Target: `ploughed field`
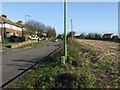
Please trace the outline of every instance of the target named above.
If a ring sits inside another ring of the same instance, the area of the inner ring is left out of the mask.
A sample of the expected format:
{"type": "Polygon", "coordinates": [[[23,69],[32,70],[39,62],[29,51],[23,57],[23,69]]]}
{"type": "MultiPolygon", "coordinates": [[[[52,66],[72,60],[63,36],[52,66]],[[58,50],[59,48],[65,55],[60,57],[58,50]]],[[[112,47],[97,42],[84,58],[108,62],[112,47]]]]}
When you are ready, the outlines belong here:
{"type": "Polygon", "coordinates": [[[86,62],[86,65],[88,62],[88,66],[91,71],[92,74],[94,74],[95,78],[96,85],[95,86],[97,85],[99,87],[118,87],[120,83],[119,81],[120,79],[119,72],[120,68],[119,70],[120,60],[120,48],[119,50],[120,43],[114,42],[103,41],[95,40],[88,40],[80,39],[76,39],[75,41],[79,46],[79,56],[81,56],[81,58],[87,58],[84,60],[87,60],[84,62],[82,59],[80,63],[84,63],[86,62]]]}
{"type": "MultiPolygon", "coordinates": [[[[103,62],[106,61],[104,62],[118,63],[118,62],[120,59],[119,54],[120,56],[120,48],[119,50],[120,43],[114,42],[103,41],[93,40],[78,40],[77,38],[76,42],[77,41],[81,44],[86,46],[86,48],[90,48],[89,49],[94,51],[92,52],[96,52],[96,56],[97,54],[96,58],[102,60],[103,62]]],[[[87,55],[87,52],[86,53],[87,55]]]]}

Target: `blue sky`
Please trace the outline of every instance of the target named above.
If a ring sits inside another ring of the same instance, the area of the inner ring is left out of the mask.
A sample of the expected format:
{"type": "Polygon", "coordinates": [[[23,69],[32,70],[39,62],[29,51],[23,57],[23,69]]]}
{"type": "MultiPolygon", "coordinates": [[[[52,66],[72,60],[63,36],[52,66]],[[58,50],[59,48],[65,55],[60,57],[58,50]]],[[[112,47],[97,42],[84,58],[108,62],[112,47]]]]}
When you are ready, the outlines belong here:
{"type": "MultiPolygon", "coordinates": [[[[96,33],[94,32],[99,33],[104,34],[102,33],[112,32],[116,34],[118,33],[118,9],[117,2],[79,2],[73,3],[75,2],[69,2],[67,5],[67,27],[68,25],[67,31],[70,31],[70,19],[74,20],[73,21],[73,30],[78,34],[82,33],[80,32],[91,33],[89,32],[96,33]]],[[[59,33],[63,33],[63,3],[61,2],[40,2],[30,3],[32,2],[15,2],[3,2],[2,5],[2,14],[6,14],[10,20],[15,21],[22,20],[24,23],[25,19],[25,15],[27,14],[31,15],[31,17],[27,17],[27,19],[33,19],[41,22],[45,24],[46,25],[50,25],[56,28],[57,32],[57,34],[59,33]]]]}
{"type": "MultiPolygon", "coordinates": [[[[70,20],[68,19],[73,19],[73,30],[77,32],[75,33],[79,33],[78,34],[82,32],[89,33],[91,32],[96,33],[94,32],[98,33],[102,33],[101,34],[109,32],[113,32],[117,34],[118,32],[118,10],[117,1],[116,3],[114,2],[93,2],[95,3],[91,2],[82,2],[78,3],[68,3],[68,8],[67,12],[68,16],[67,14],[68,20],[68,24],[70,24],[70,20]]],[[[70,28],[70,25],[69,26],[70,28]]]]}
{"type": "Polygon", "coordinates": [[[43,23],[43,24],[52,26],[53,28],[54,26],[57,31],[57,33],[63,33],[63,3],[59,3],[55,2],[57,3],[48,2],[50,3],[38,2],[33,3],[29,2],[24,3],[26,2],[21,3],[23,2],[15,2],[17,3],[13,2],[14,3],[10,2],[11,3],[4,2],[2,5],[2,13],[7,15],[7,16],[10,20],[14,21],[23,20],[21,21],[25,22],[25,15],[29,15],[32,17],[26,17],[26,20],[31,19],[36,20],[43,23]]]}

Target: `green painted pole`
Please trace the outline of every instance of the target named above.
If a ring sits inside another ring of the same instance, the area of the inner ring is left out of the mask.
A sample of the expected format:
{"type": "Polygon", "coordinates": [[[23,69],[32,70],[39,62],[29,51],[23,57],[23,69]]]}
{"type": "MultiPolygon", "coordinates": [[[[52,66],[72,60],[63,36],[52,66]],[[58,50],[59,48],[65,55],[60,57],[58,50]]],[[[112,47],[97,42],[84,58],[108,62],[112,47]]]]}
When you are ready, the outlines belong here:
{"type": "Polygon", "coordinates": [[[66,0],[64,0],[64,49],[65,61],[67,60],[67,41],[66,38],[67,40],[66,35],[66,0]]]}

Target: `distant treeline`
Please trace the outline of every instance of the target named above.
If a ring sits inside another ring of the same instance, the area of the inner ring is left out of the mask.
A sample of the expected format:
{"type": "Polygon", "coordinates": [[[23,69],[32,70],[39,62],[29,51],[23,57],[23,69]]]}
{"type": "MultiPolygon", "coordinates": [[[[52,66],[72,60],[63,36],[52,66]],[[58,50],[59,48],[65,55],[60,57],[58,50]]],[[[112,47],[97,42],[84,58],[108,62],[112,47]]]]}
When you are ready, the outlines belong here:
{"type": "Polygon", "coordinates": [[[120,42],[120,37],[119,39],[118,35],[113,35],[113,33],[108,33],[101,35],[103,34],[94,33],[90,33],[86,35],[87,34],[82,33],[78,36],[74,36],[77,38],[81,39],[85,39],[98,40],[102,40],[109,41],[120,42]]]}
{"type": "MultiPolygon", "coordinates": [[[[108,33],[101,35],[103,34],[93,33],[87,33],[89,34],[82,33],[79,35],[75,36],[75,32],[74,31],[70,31],[72,32],[67,33],[67,39],[73,38],[71,37],[73,36],[78,39],[84,39],[97,40],[109,41],[114,42],[120,42],[120,37],[119,39],[118,35],[114,35],[113,33],[108,33]]],[[[60,34],[56,37],[59,39],[63,39],[64,37],[64,35],[62,34],[60,34]]]]}

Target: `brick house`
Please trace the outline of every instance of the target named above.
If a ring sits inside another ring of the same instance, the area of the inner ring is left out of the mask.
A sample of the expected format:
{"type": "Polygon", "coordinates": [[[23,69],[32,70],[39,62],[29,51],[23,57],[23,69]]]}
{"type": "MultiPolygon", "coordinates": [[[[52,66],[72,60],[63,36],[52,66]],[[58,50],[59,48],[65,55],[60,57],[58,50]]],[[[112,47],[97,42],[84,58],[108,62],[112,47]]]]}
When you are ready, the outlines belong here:
{"type": "Polygon", "coordinates": [[[1,35],[3,39],[6,39],[13,35],[19,36],[22,35],[22,30],[23,26],[21,21],[19,21],[15,23],[10,20],[6,17],[1,15],[0,18],[0,25],[1,35]]]}

